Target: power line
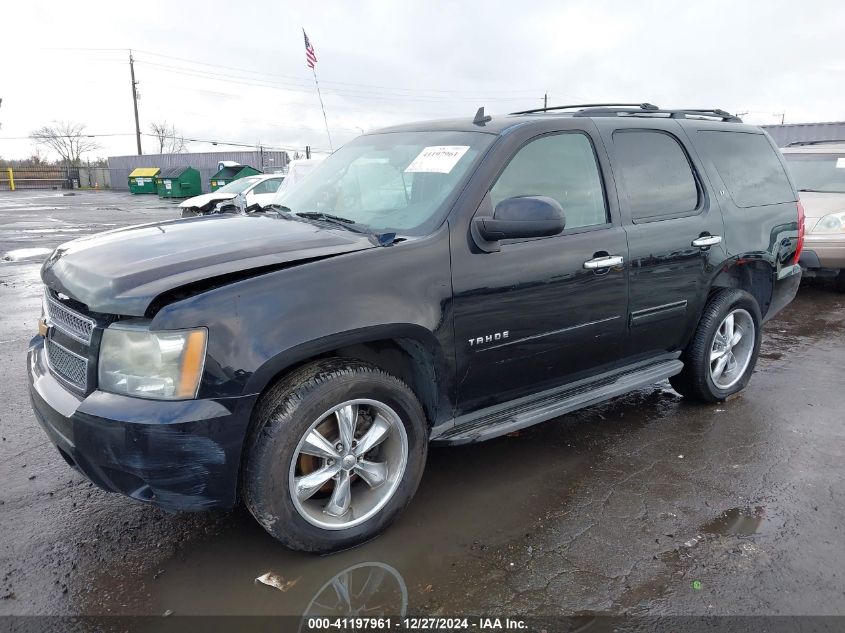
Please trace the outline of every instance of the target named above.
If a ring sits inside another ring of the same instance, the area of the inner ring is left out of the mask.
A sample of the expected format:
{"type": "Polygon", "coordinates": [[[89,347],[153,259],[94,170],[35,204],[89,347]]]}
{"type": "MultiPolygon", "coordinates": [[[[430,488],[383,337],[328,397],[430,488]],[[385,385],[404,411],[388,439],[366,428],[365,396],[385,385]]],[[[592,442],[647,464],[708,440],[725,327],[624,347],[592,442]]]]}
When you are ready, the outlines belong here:
{"type": "MultiPolygon", "coordinates": [[[[235,67],[195,60],[138,49],[134,49],[138,52],[157,57],[172,59],[192,64],[224,69],[247,73],[297,81],[308,81],[303,78],[235,67]]],[[[449,94],[464,92],[476,92],[473,90],[457,90],[451,89],[417,88],[395,87],[370,84],[330,81],[324,81],[323,85],[339,85],[380,89],[421,93],[430,92],[449,94]]],[[[506,93],[535,93],[536,89],[501,90],[497,92],[506,93]]]]}
{"type": "MultiPolygon", "coordinates": [[[[267,80],[256,78],[246,78],[224,73],[219,73],[157,63],[138,59],[135,63],[155,68],[164,72],[228,83],[257,87],[307,93],[312,92],[309,88],[295,84],[267,80]]],[[[528,97],[491,97],[487,96],[463,97],[427,96],[416,97],[407,95],[385,94],[363,90],[349,90],[334,88],[327,88],[326,93],[348,98],[361,99],[415,102],[421,103],[444,104],[452,103],[456,101],[474,102],[483,101],[512,101],[523,102],[528,97]]]]}
{"type": "MultiPolygon", "coordinates": [[[[188,142],[192,142],[209,144],[241,147],[256,148],[260,146],[267,150],[290,151],[295,151],[301,149],[300,147],[270,145],[263,143],[248,143],[240,141],[229,141],[209,139],[194,138],[179,134],[178,137],[183,139],[188,142]]],[[[77,138],[77,135],[35,135],[12,137],[0,137],[0,140],[35,140],[43,138],[77,138]]],[[[116,137],[135,136],[135,132],[130,132],[126,133],[81,134],[80,137],[87,138],[95,138],[116,137]]],[[[141,132],[141,136],[159,138],[156,134],[141,132]]],[[[317,148],[313,148],[319,151],[324,151],[317,148]]]]}
{"type": "MultiPolygon", "coordinates": [[[[539,89],[533,88],[501,90],[484,95],[455,97],[450,95],[470,93],[475,94],[482,92],[475,89],[453,89],[413,88],[349,82],[328,81],[324,80],[323,84],[326,89],[332,86],[348,86],[354,89],[365,89],[364,91],[354,90],[354,92],[366,92],[370,94],[380,94],[367,89],[411,93],[407,95],[387,95],[398,97],[404,96],[410,97],[414,94],[448,100],[458,99],[475,101],[480,100],[522,100],[532,93],[536,93],[539,89]],[[498,97],[497,94],[517,95],[522,93],[526,96],[498,97]]],[[[263,72],[245,68],[201,61],[139,49],[132,49],[136,53],[184,62],[190,64],[273,78],[274,79],[263,79],[259,77],[246,77],[181,66],[170,66],[153,61],[145,61],[136,57],[136,62],[170,68],[177,68],[194,73],[208,73],[233,78],[264,82],[273,84],[293,86],[308,89],[308,80],[302,77],[263,72]]],[[[99,51],[127,51],[129,49],[107,48],[68,47],[66,48],[47,48],[42,50],[99,51]]],[[[339,92],[353,92],[345,88],[332,88],[339,92]]]]}

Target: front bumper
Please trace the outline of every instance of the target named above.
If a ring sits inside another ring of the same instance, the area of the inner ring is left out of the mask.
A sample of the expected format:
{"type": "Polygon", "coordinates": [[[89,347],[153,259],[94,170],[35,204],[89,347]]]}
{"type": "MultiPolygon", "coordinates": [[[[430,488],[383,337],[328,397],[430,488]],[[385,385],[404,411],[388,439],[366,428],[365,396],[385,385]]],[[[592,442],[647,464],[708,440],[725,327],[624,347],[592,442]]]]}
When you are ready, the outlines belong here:
{"type": "Polygon", "coordinates": [[[31,341],[27,359],[31,401],[37,419],[66,461],[99,487],[157,505],[168,511],[192,511],[233,506],[237,497],[237,482],[242,446],[255,396],[209,400],[165,401],[147,400],[96,391],[84,398],[71,393],[54,378],[47,368],[42,337],[38,336],[31,341]]]}

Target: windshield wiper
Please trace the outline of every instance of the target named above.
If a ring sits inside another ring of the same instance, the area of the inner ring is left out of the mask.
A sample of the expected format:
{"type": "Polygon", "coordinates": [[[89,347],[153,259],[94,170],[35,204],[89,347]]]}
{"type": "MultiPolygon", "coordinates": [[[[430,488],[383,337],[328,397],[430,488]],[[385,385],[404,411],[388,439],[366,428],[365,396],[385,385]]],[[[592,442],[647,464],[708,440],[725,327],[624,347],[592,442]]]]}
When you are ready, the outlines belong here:
{"type": "Polygon", "coordinates": [[[289,214],[293,212],[289,207],[278,204],[272,203],[262,207],[261,211],[273,211],[279,213],[289,214]]]}
{"type": "Polygon", "coordinates": [[[294,215],[301,218],[317,220],[321,221],[341,227],[353,232],[371,234],[372,232],[365,226],[358,223],[351,219],[323,212],[313,212],[305,211],[303,212],[295,212],[294,215]]]}
{"type": "Polygon", "coordinates": [[[828,193],[842,193],[844,192],[840,192],[828,190],[813,189],[805,188],[799,188],[798,191],[801,192],[807,192],[828,193]]]}

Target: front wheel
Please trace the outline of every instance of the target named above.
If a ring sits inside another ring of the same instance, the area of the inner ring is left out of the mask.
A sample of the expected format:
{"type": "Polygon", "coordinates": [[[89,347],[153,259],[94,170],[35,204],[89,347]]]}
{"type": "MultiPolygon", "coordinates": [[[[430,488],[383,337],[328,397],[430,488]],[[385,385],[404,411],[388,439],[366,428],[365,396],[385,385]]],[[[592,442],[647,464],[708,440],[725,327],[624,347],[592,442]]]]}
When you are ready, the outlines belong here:
{"type": "Polygon", "coordinates": [[[263,397],[257,408],[254,428],[248,440],[245,469],[242,485],[247,508],[269,533],[292,549],[314,552],[327,552],[350,547],[374,537],[391,523],[410,501],[420,480],[427,453],[428,436],[424,413],[414,393],[400,380],[372,366],[355,360],[332,359],[305,366],[281,381],[263,397]]]}
{"type": "Polygon", "coordinates": [[[712,403],[722,401],[741,390],[747,385],[757,360],[761,339],[761,314],[756,300],[749,293],[735,289],[722,289],[713,294],[708,301],[693,337],[681,357],[685,367],[681,373],[671,378],[670,382],[674,389],[686,397],[712,403]]]}

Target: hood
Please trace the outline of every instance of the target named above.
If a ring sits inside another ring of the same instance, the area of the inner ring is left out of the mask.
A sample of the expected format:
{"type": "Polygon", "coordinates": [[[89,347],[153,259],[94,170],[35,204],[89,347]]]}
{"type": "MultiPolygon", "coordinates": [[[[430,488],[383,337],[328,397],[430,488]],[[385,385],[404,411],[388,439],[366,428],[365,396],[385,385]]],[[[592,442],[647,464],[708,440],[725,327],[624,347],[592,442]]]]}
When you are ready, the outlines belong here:
{"type": "Polygon", "coordinates": [[[179,208],[202,207],[212,202],[218,202],[235,198],[237,194],[224,192],[222,193],[213,192],[204,194],[187,199],[179,204],[179,208]]]}
{"type": "Polygon", "coordinates": [[[800,199],[807,218],[820,218],[831,213],[845,211],[845,193],[800,192],[800,199]]]}
{"type": "Polygon", "coordinates": [[[43,265],[41,275],[46,285],[87,305],[93,311],[120,315],[143,316],[150,303],[160,294],[195,282],[269,266],[276,266],[374,248],[368,236],[272,216],[215,215],[156,223],[120,229],[75,240],[59,246],[43,265]]]}

